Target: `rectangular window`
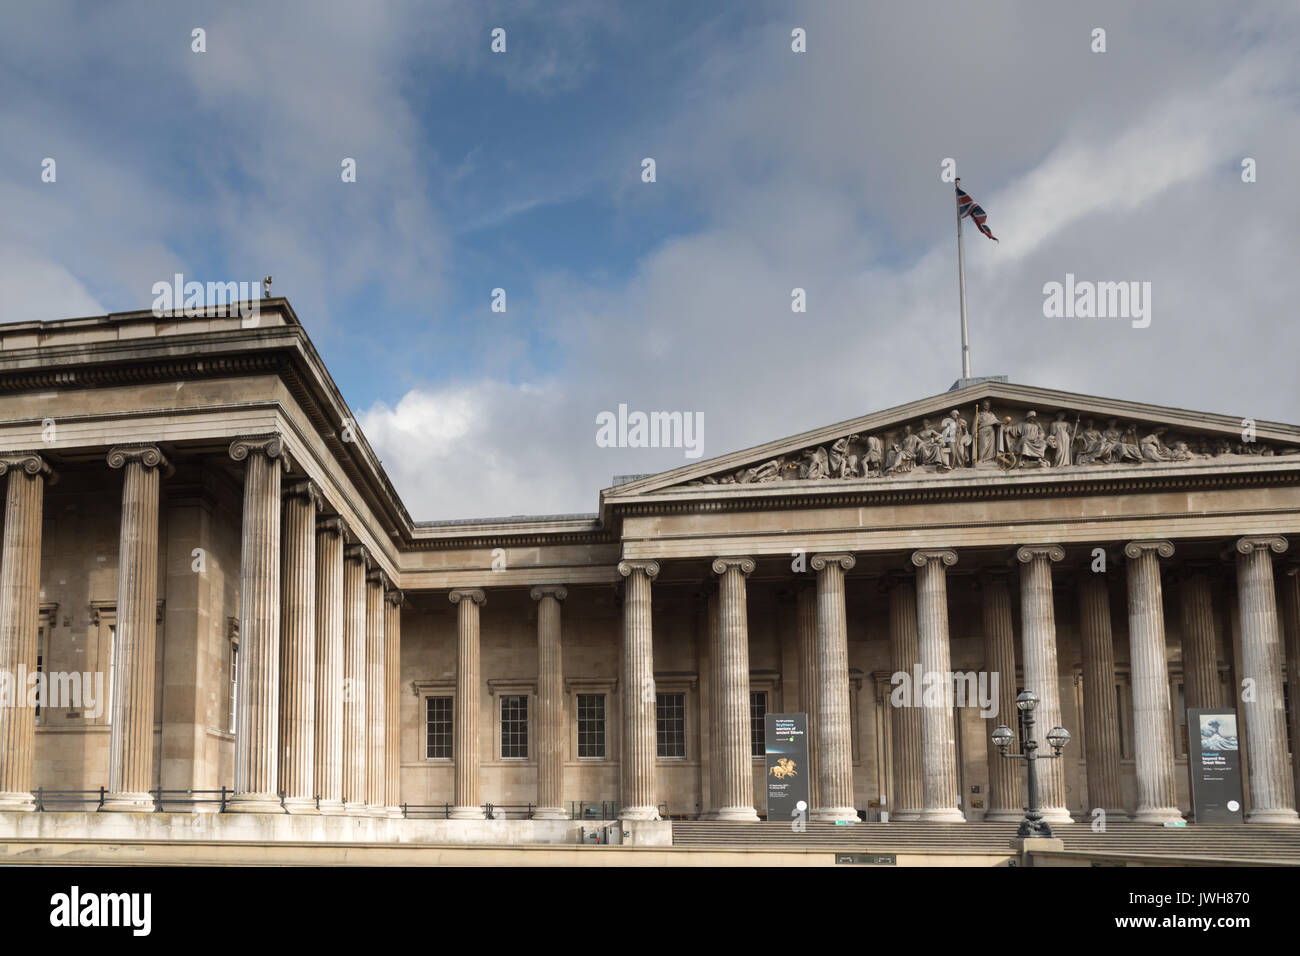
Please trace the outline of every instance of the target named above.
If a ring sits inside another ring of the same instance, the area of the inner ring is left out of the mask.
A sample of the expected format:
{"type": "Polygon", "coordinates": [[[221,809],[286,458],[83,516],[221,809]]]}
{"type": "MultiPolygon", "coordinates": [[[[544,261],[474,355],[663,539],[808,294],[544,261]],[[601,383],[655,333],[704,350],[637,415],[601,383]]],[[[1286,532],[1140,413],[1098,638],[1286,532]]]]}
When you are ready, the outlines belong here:
{"type": "Polygon", "coordinates": [[[684,694],[656,694],[656,720],[657,756],[664,758],[682,758],[686,757],[685,739],[684,694]]]}
{"type": "Polygon", "coordinates": [[[232,641],[230,645],[229,666],[229,733],[236,734],[237,726],[238,691],[238,642],[232,641]]]}
{"type": "Polygon", "coordinates": [[[577,699],[578,743],[578,758],[606,758],[605,704],[606,697],[602,694],[578,694],[577,699]]]}
{"type": "Polygon", "coordinates": [[[448,759],[452,757],[452,697],[448,696],[426,697],[426,758],[431,759],[448,759]]]}
{"type": "MultiPolygon", "coordinates": [[[[37,687],[40,688],[40,676],[43,671],[43,662],[45,638],[45,628],[41,627],[38,631],[37,639],[36,662],[37,687]]],[[[41,696],[39,693],[36,700],[35,715],[35,722],[39,724],[41,716],[41,696]]],[[[65,707],[67,703],[65,700],[65,707]]]]}
{"type": "Polygon", "coordinates": [[[767,692],[750,692],[751,752],[753,756],[760,757],[765,756],[765,719],[767,712],[767,692]]]}
{"type": "Polygon", "coordinates": [[[501,755],[503,759],[526,759],[528,755],[528,697],[524,695],[506,695],[501,697],[501,755]]]}

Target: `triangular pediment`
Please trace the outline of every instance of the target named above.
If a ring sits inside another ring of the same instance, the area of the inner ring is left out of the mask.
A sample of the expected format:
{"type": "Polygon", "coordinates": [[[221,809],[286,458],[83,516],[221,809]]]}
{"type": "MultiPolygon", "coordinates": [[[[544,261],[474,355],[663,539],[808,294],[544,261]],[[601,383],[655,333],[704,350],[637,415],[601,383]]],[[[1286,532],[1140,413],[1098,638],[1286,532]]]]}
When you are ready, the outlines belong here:
{"type": "Polygon", "coordinates": [[[881,479],[935,481],[985,474],[1092,473],[1128,467],[1184,465],[1300,455],[1300,426],[1110,399],[1000,382],[981,382],[935,396],[626,483],[602,493],[605,499],[623,499],[685,488],[772,486],[811,487],[804,483],[869,482],[881,479]]]}

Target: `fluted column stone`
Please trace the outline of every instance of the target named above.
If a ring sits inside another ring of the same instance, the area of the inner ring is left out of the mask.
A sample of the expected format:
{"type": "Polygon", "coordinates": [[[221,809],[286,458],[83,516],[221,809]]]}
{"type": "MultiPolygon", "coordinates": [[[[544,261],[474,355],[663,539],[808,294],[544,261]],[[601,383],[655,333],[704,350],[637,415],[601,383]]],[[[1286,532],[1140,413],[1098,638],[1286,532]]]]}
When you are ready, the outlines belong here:
{"type": "Polygon", "coordinates": [[[304,480],[291,483],[285,490],[283,519],[282,614],[280,653],[280,738],[279,761],[280,784],[286,809],[291,813],[316,813],[315,773],[316,563],[316,515],[321,500],[312,482],[304,480]]]}
{"type": "Polygon", "coordinates": [[[240,642],[234,772],[234,794],[226,807],[229,812],[283,812],[278,795],[279,679],[279,638],[281,623],[281,477],[289,463],[279,436],[235,440],[228,451],[232,459],[245,462],[240,578],[240,642]]]}
{"type": "Polygon", "coordinates": [[[155,445],[126,445],[113,447],[106,458],[111,469],[123,468],[123,476],[114,654],[108,791],[100,808],[106,811],[149,812],[155,807],[149,791],[155,782],[153,761],[155,661],[157,622],[159,487],[162,474],[171,474],[170,463],[155,445]]]}
{"type": "Polygon", "coordinates": [[[1188,708],[1209,708],[1222,706],[1218,666],[1218,649],[1209,577],[1203,571],[1194,569],[1182,578],[1179,588],[1181,604],[1184,701],[1188,708]]]}
{"type": "Polygon", "coordinates": [[[359,815],[366,813],[367,730],[366,633],[367,608],[366,577],[370,562],[369,552],[361,544],[345,547],[344,564],[343,693],[342,698],[343,730],[343,796],[345,813],[359,815]]]}
{"type": "Polygon", "coordinates": [[[1004,758],[992,740],[992,733],[998,725],[1017,726],[1015,644],[1012,603],[1007,572],[984,572],[980,582],[981,610],[984,633],[984,667],[991,680],[996,674],[997,683],[996,712],[985,720],[990,791],[984,816],[985,821],[1016,822],[1023,817],[1025,802],[1018,770],[1019,761],[1004,758]]]}
{"type": "Polygon", "coordinates": [[[809,809],[820,806],[819,718],[818,713],[821,688],[817,622],[818,610],[816,587],[810,584],[799,587],[796,597],[796,617],[800,658],[800,700],[807,719],[806,737],[808,742],[808,757],[809,809]]]}
{"type": "Polygon", "coordinates": [[[816,821],[858,821],[858,815],[855,807],[852,753],[844,573],[855,566],[856,560],[850,553],[814,554],[809,562],[817,574],[817,622],[819,671],[821,686],[818,709],[819,804],[812,809],[810,819],[816,821]]]}
{"type": "Polygon", "coordinates": [[[530,596],[537,604],[538,674],[538,760],[537,807],[534,813],[534,819],[567,819],[569,815],[564,808],[563,798],[565,733],[562,646],[561,603],[567,596],[567,589],[556,584],[531,588],[530,596]]]}
{"type": "Polygon", "coordinates": [[[401,816],[401,802],[400,753],[401,749],[400,702],[401,675],[400,668],[401,646],[401,609],[404,599],[403,591],[391,589],[385,593],[385,623],[384,627],[385,645],[384,679],[385,695],[385,806],[390,816],[401,816]]]}
{"type": "Polygon", "coordinates": [[[713,746],[715,758],[719,760],[721,792],[718,802],[718,820],[757,822],[758,816],[753,804],[753,779],[749,703],[749,669],[746,576],[755,569],[755,561],[749,557],[719,557],[712,562],[712,571],[719,576],[719,638],[720,656],[717,662],[720,677],[719,736],[713,746]]]}
{"type": "Polygon", "coordinates": [[[1124,808],[1120,776],[1120,732],[1116,691],[1113,634],[1109,589],[1105,575],[1085,572],[1079,581],[1078,591],[1081,649],[1083,670],[1084,736],[1087,785],[1090,809],[1103,809],[1108,820],[1127,820],[1130,813],[1124,808]]]}
{"type": "Polygon", "coordinates": [[[386,788],[386,692],[385,665],[386,653],[384,592],[388,585],[388,578],[382,570],[376,569],[367,574],[366,582],[366,808],[372,814],[385,812],[386,788]]]}
{"type": "Polygon", "coordinates": [[[893,676],[906,675],[895,687],[891,694],[892,718],[891,723],[893,750],[893,804],[889,811],[889,819],[898,822],[919,821],[924,803],[921,728],[921,709],[901,691],[912,685],[920,659],[915,585],[911,576],[898,575],[887,579],[884,585],[888,589],[891,663],[893,676]]]}
{"type": "Polygon", "coordinates": [[[480,609],[486,602],[486,595],[482,589],[458,589],[450,592],[449,599],[457,608],[457,668],[454,722],[454,805],[450,810],[451,819],[484,819],[486,814],[480,803],[480,742],[479,738],[481,697],[480,674],[480,609]]]}
{"type": "MultiPolygon", "coordinates": [[[[1024,687],[1038,696],[1039,701],[1035,714],[1035,733],[1040,753],[1051,753],[1045,737],[1052,728],[1061,724],[1061,709],[1051,564],[1064,558],[1063,549],[1056,545],[1034,545],[1018,548],[1017,559],[1021,565],[1021,587],[1022,660],[1024,687]]],[[[1064,776],[1061,760],[1049,759],[1036,763],[1040,807],[1048,824],[1067,824],[1073,822],[1066,806],[1064,776]]]]}
{"type": "Polygon", "coordinates": [[[316,527],[316,603],[315,612],[316,634],[314,727],[315,731],[313,770],[315,795],[319,796],[319,808],[322,815],[343,813],[344,721],[344,629],[345,625],[344,548],[347,526],[341,516],[319,518],[316,527]]]}
{"type": "Polygon", "coordinates": [[[27,706],[27,675],[36,672],[37,640],[40,597],[40,571],[44,488],[58,479],[46,461],[36,453],[20,452],[0,456],[0,475],[7,475],[2,552],[0,556],[0,672],[8,678],[14,699],[0,701],[0,810],[34,811],[35,801],[32,793],[35,731],[35,709],[27,706]]]}
{"type": "Polygon", "coordinates": [[[910,560],[916,568],[916,598],[919,660],[922,673],[922,686],[912,688],[921,701],[920,716],[923,778],[921,820],[928,822],[964,822],[965,817],[958,805],[958,778],[956,760],[955,719],[950,690],[952,686],[946,582],[946,568],[957,563],[956,552],[945,549],[924,549],[913,552],[910,560]],[[926,685],[933,682],[944,689],[942,694],[926,694],[926,685]]]}
{"type": "Polygon", "coordinates": [[[1288,763],[1288,746],[1282,682],[1282,647],[1271,556],[1285,552],[1289,543],[1280,536],[1245,536],[1236,541],[1237,580],[1242,650],[1242,678],[1254,681],[1254,694],[1242,694],[1242,708],[1246,716],[1246,745],[1249,757],[1248,783],[1252,807],[1245,817],[1247,823],[1300,824],[1295,807],[1295,790],[1288,763]]]}
{"type": "Polygon", "coordinates": [[[1177,805],[1168,667],[1159,558],[1173,556],[1175,546],[1167,540],[1132,541],[1126,545],[1130,658],[1133,699],[1134,738],[1138,806],[1134,818],[1137,822],[1162,823],[1181,820],[1183,816],[1177,805]]]}
{"type": "Polygon", "coordinates": [[[655,765],[656,756],[655,709],[656,694],[653,673],[653,639],[651,583],[659,572],[658,562],[645,560],[626,560],[618,562],[618,571],[626,580],[623,601],[622,697],[621,814],[625,820],[659,820],[656,792],[655,765]]]}

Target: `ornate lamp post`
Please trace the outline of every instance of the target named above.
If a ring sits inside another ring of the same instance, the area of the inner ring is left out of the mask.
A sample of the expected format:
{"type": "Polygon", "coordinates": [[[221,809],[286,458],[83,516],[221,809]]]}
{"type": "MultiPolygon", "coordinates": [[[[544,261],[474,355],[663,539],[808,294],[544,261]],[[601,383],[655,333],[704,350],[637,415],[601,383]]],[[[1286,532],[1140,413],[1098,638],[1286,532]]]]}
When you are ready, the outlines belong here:
{"type": "Polygon", "coordinates": [[[1053,759],[1061,757],[1061,751],[1071,739],[1067,730],[1059,725],[1051,729],[1046,738],[1054,752],[1049,755],[1036,755],[1037,743],[1034,737],[1034,711],[1038,702],[1037,696],[1026,689],[1016,697],[1016,707],[1024,714],[1025,738],[1022,748],[1025,752],[1020,754],[1007,753],[1007,748],[1014,739],[1013,732],[1005,725],[998,726],[992,735],[993,740],[1003,758],[1025,760],[1027,769],[1028,808],[1017,832],[1018,838],[1039,837],[1050,838],[1053,834],[1038,805],[1038,793],[1035,763],[1037,759],[1053,759]]]}

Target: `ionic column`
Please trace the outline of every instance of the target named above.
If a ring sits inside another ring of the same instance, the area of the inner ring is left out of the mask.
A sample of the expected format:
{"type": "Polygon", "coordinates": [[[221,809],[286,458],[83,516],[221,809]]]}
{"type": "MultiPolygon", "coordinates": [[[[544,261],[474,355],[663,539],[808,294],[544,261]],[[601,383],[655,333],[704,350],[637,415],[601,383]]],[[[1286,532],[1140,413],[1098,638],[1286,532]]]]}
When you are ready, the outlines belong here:
{"type": "Polygon", "coordinates": [[[1254,681],[1254,694],[1242,694],[1241,705],[1246,717],[1246,743],[1249,759],[1249,787],[1252,807],[1245,819],[1250,823],[1300,823],[1295,807],[1295,791],[1288,765],[1286,723],[1281,679],[1282,651],[1274,584],[1271,552],[1281,554],[1287,549],[1287,541],[1279,536],[1245,536],[1236,541],[1240,625],[1243,673],[1240,677],[1254,681]]]}
{"type": "MultiPolygon", "coordinates": [[[[893,707],[892,719],[893,767],[893,803],[889,810],[889,819],[898,822],[919,821],[924,804],[921,729],[921,711],[910,698],[893,707]]],[[[911,576],[891,576],[884,586],[888,588],[891,667],[894,675],[906,674],[906,686],[912,685],[919,662],[916,591],[911,576]]],[[[895,704],[891,693],[891,705],[895,704]]]]}
{"type": "Polygon", "coordinates": [[[240,643],[235,751],[234,794],[226,808],[232,812],[283,812],[278,795],[279,637],[281,622],[281,475],[289,466],[279,436],[235,440],[228,454],[236,461],[246,461],[243,503],[240,584],[240,643]]]}
{"type": "Polygon", "coordinates": [[[844,572],[854,567],[857,560],[850,554],[813,554],[810,564],[817,572],[817,620],[819,671],[821,685],[818,704],[819,802],[810,813],[810,821],[858,821],[855,807],[851,741],[851,715],[847,650],[847,628],[844,583],[844,572]]]}
{"type": "Polygon", "coordinates": [[[623,607],[623,643],[621,683],[623,724],[621,766],[622,818],[634,820],[659,820],[656,798],[655,762],[656,756],[655,713],[655,688],[653,676],[653,645],[651,583],[660,570],[656,561],[625,560],[618,563],[618,572],[626,579],[623,607]]]}
{"type": "Polygon", "coordinates": [[[485,819],[479,796],[480,756],[480,627],[479,610],[487,600],[482,589],[458,589],[450,592],[449,599],[457,608],[457,669],[454,717],[454,805],[450,810],[451,819],[485,819]]]}
{"type": "MultiPolygon", "coordinates": [[[[1292,706],[1291,713],[1291,731],[1293,740],[1300,741],[1300,566],[1293,564],[1285,569],[1280,579],[1283,598],[1282,603],[1285,643],[1285,655],[1292,706]]],[[[1300,796],[1300,755],[1292,755],[1293,793],[1300,796]]]]}
{"type": "Polygon", "coordinates": [[[562,652],[561,603],[568,595],[564,586],[548,585],[533,588],[529,594],[538,604],[538,693],[539,703],[538,726],[538,774],[536,819],[568,819],[563,803],[563,780],[565,733],[562,652]]]}
{"type": "Polygon", "coordinates": [[[1183,815],[1177,808],[1168,670],[1159,557],[1170,557],[1174,552],[1174,545],[1167,540],[1132,541],[1124,548],[1128,561],[1128,605],[1130,656],[1133,700],[1135,756],[1138,806],[1134,818],[1137,822],[1158,823],[1181,820],[1183,815]]]}
{"type": "Polygon", "coordinates": [[[1018,771],[1019,761],[1003,758],[991,738],[992,732],[999,725],[1015,726],[1017,711],[1014,703],[1017,689],[1015,661],[1013,613],[1007,572],[1003,571],[985,571],[979,582],[981,595],[985,669],[997,683],[996,712],[986,719],[987,756],[990,790],[987,810],[984,816],[985,821],[1016,822],[1023,817],[1025,802],[1018,771]]]}
{"type": "Polygon", "coordinates": [[[920,717],[923,778],[922,786],[923,802],[920,819],[929,822],[964,822],[964,815],[957,805],[958,791],[954,714],[950,690],[952,686],[946,586],[946,567],[956,564],[957,556],[953,550],[935,549],[915,551],[910,558],[916,568],[916,596],[919,660],[923,678],[921,687],[912,689],[921,699],[920,717]],[[944,690],[937,701],[924,690],[934,681],[944,690]]]}
{"type": "Polygon", "coordinates": [[[344,719],[344,630],[345,626],[344,545],[347,528],[343,518],[335,516],[318,519],[316,529],[316,604],[315,608],[316,642],[314,727],[314,791],[319,797],[321,814],[343,813],[344,719]]]}
{"type": "Polygon", "coordinates": [[[800,586],[797,592],[796,618],[800,653],[800,703],[806,714],[807,723],[806,734],[809,751],[808,755],[809,809],[820,806],[820,765],[818,753],[819,731],[818,709],[821,686],[817,631],[817,592],[814,586],[800,586]]]}
{"type": "Polygon", "coordinates": [[[316,605],[316,514],[321,500],[311,481],[295,481],[285,491],[283,520],[282,615],[280,658],[280,787],[285,796],[285,808],[291,813],[315,813],[315,805],[316,605]]]}
{"type": "Polygon", "coordinates": [[[157,622],[158,528],[160,471],[172,472],[170,465],[157,447],[150,445],[112,447],[107,457],[110,468],[124,469],[120,534],[116,624],[114,632],[114,659],[108,791],[101,808],[108,811],[149,812],[155,807],[149,791],[153,783],[154,703],[154,677],[157,622]]]}
{"type": "Polygon", "coordinates": [[[385,593],[385,660],[384,665],[385,697],[385,802],[389,815],[396,817],[401,815],[400,753],[401,749],[400,702],[401,673],[400,662],[401,609],[404,599],[403,591],[392,589],[385,593]]]}
{"type": "Polygon", "coordinates": [[[709,721],[708,750],[700,756],[708,760],[709,800],[701,819],[718,820],[718,810],[722,798],[721,763],[719,752],[721,713],[721,635],[719,619],[719,598],[717,582],[710,580],[705,585],[706,638],[708,646],[709,674],[708,717],[709,721]]]}
{"type": "Polygon", "coordinates": [[[1080,578],[1078,588],[1081,650],[1083,670],[1084,721],[1087,729],[1084,735],[1088,796],[1091,809],[1102,808],[1109,820],[1126,820],[1130,816],[1124,807],[1120,779],[1120,736],[1115,675],[1113,636],[1109,591],[1105,575],[1087,572],[1080,578]]]}
{"type": "Polygon", "coordinates": [[[0,475],[8,475],[0,573],[0,673],[10,680],[11,693],[17,698],[0,704],[0,810],[34,811],[35,802],[31,792],[34,755],[35,709],[25,706],[28,684],[25,676],[36,671],[37,632],[39,616],[43,494],[46,484],[58,480],[47,463],[36,453],[12,453],[0,457],[0,475]]]}
{"type": "Polygon", "coordinates": [[[719,736],[714,746],[715,757],[720,761],[720,791],[717,819],[725,821],[759,821],[753,802],[753,780],[749,704],[749,665],[746,586],[745,577],[755,569],[754,559],[747,557],[719,557],[712,562],[712,571],[720,576],[718,609],[719,613],[719,736]]]}
{"type": "Polygon", "coordinates": [[[342,714],[343,796],[345,812],[356,815],[364,814],[367,792],[366,782],[368,737],[366,729],[367,706],[366,683],[366,625],[367,613],[366,576],[370,560],[368,551],[362,545],[350,545],[344,550],[344,608],[342,714]]]}
{"type": "MultiPolygon", "coordinates": [[[[1021,564],[1021,600],[1022,656],[1024,687],[1038,696],[1039,701],[1035,714],[1035,727],[1040,754],[1051,753],[1045,737],[1052,728],[1061,724],[1061,715],[1051,563],[1064,559],[1064,550],[1055,544],[1019,547],[1016,557],[1021,564]]],[[[1052,824],[1073,822],[1066,806],[1063,768],[1060,760],[1048,759],[1036,763],[1039,801],[1045,820],[1052,824]]]]}
{"type": "MultiPolygon", "coordinates": [[[[1199,570],[1193,570],[1182,579],[1179,588],[1181,603],[1183,675],[1185,704],[1189,708],[1207,708],[1220,706],[1221,693],[1218,671],[1217,642],[1210,585],[1207,575],[1199,570]]],[[[1194,737],[1188,743],[1196,742],[1194,737]]]]}
{"type": "Polygon", "coordinates": [[[385,661],[386,653],[384,592],[389,582],[383,571],[376,568],[366,576],[366,719],[367,723],[366,762],[366,805],[369,813],[384,812],[386,793],[385,749],[386,745],[386,701],[385,661]]]}

